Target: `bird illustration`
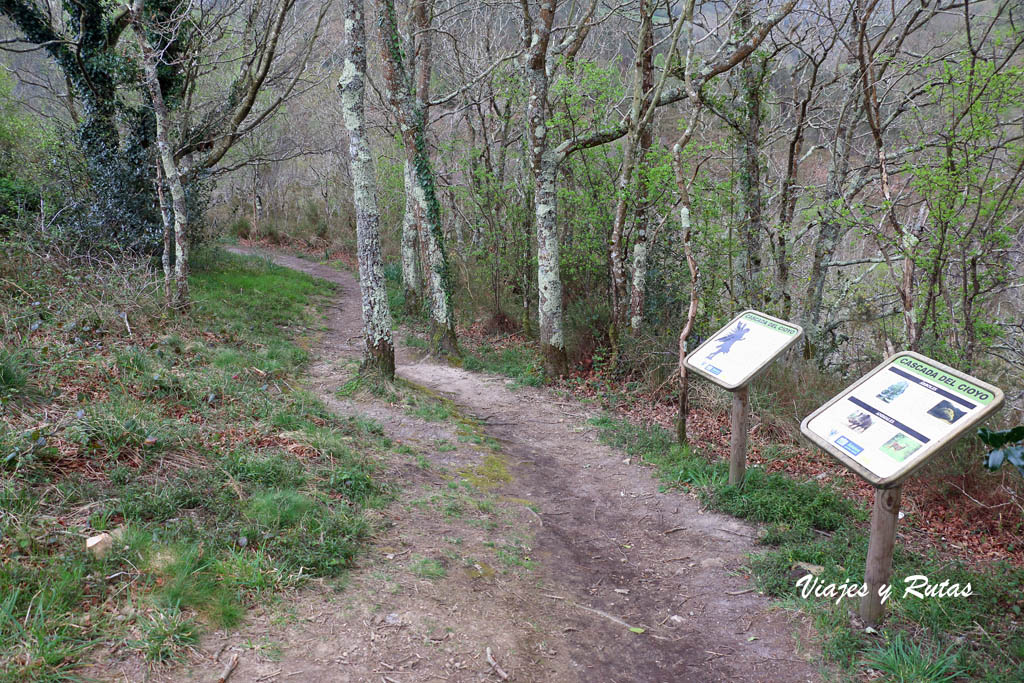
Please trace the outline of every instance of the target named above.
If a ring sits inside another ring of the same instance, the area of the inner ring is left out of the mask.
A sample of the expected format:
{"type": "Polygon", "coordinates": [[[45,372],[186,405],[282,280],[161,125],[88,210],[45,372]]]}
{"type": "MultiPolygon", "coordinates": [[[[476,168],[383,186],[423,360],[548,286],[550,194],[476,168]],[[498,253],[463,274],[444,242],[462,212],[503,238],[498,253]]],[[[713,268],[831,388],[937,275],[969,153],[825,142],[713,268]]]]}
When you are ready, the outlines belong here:
{"type": "Polygon", "coordinates": [[[956,421],[957,416],[951,406],[943,405],[939,405],[933,411],[933,415],[938,418],[948,422],[951,424],[956,421]]]}
{"type": "Polygon", "coordinates": [[[737,323],[736,327],[724,336],[717,340],[718,346],[712,353],[707,356],[707,360],[710,360],[719,354],[728,354],[734,344],[744,339],[750,328],[741,321],[737,323]]]}

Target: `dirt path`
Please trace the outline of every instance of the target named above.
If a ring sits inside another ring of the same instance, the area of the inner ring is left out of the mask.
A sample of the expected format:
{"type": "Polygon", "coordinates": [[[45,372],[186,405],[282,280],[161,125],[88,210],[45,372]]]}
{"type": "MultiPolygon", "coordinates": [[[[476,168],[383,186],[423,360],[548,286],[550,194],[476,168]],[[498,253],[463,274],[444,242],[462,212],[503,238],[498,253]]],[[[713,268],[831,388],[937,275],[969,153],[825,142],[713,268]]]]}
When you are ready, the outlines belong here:
{"type": "MultiPolygon", "coordinates": [[[[403,478],[401,499],[385,511],[390,527],[380,536],[343,591],[307,590],[298,601],[258,611],[241,631],[214,634],[203,643],[204,651],[242,653],[232,681],[498,681],[503,674],[516,681],[806,681],[820,678],[804,624],[770,605],[737,570],[755,547],[756,528],[732,518],[701,510],[696,500],[677,492],[661,493],[650,471],[598,442],[586,409],[543,390],[510,387],[505,379],[452,368],[397,344],[399,376],[448,397],[480,426],[468,429],[466,420],[429,421],[391,404],[370,399],[340,400],[334,395],[360,354],[359,288],[352,274],[277,253],[273,261],[337,283],[340,291],[311,371],[314,388],[338,412],[370,415],[381,422],[388,437],[424,455],[418,466],[409,461],[391,463],[392,475],[403,478]],[[488,663],[488,648],[502,673],[488,663]]],[[[206,681],[221,665],[208,661],[179,676],[206,681]]]]}

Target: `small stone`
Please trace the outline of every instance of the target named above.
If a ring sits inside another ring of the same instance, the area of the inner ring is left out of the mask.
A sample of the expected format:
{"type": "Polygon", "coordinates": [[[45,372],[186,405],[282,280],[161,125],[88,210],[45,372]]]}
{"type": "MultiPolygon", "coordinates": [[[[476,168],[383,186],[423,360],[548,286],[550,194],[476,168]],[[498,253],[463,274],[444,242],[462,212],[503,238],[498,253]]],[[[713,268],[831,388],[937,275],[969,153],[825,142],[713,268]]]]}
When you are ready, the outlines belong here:
{"type": "Polygon", "coordinates": [[[630,459],[628,458],[624,459],[623,459],[622,463],[627,465],[630,464],[630,459]]]}
{"type": "Polygon", "coordinates": [[[726,562],[721,558],[715,557],[705,559],[700,562],[700,566],[703,568],[723,568],[726,562]]]}
{"type": "Polygon", "coordinates": [[[397,613],[390,613],[384,618],[384,623],[388,625],[393,626],[401,624],[401,619],[397,613]]]}
{"type": "Polygon", "coordinates": [[[684,618],[679,615],[672,615],[670,618],[671,621],[675,623],[680,624],[684,622],[684,618]]]}
{"type": "Polygon", "coordinates": [[[806,573],[809,573],[815,576],[817,576],[824,572],[825,568],[823,566],[802,562],[797,562],[792,565],[791,569],[794,571],[801,570],[806,573]]]}
{"type": "Polygon", "coordinates": [[[90,552],[97,558],[103,558],[109,551],[113,544],[113,537],[108,533],[106,532],[90,537],[86,541],[86,549],[90,552]]]}

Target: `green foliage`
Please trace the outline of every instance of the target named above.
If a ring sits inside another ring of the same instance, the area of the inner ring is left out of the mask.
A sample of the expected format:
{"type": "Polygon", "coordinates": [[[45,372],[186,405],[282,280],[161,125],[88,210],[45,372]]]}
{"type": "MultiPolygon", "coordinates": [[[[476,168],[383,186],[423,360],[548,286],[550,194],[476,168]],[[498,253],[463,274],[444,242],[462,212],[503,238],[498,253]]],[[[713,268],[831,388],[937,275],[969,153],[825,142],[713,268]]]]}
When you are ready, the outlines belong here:
{"type": "Polygon", "coordinates": [[[927,202],[928,220],[912,249],[916,267],[924,274],[915,304],[922,324],[922,347],[930,356],[972,369],[980,354],[1002,335],[992,303],[1016,276],[1013,259],[1000,256],[1020,236],[1019,207],[1024,198],[1024,148],[1015,129],[1002,123],[1016,112],[1024,95],[1024,66],[1002,63],[997,59],[979,59],[965,51],[955,59],[944,60],[926,89],[939,105],[936,117],[938,143],[903,167],[917,193],[927,202]],[[942,307],[935,304],[939,298],[946,302],[942,307]]]}
{"type": "Polygon", "coordinates": [[[978,429],[977,436],[982,442],[992,450],[986,455],[985,466],[991,470],[998,470],[1006,461],[1015,466],[1024,477],[1024,424],[1007,430],[994,431],[984,428],[978,429]]]}

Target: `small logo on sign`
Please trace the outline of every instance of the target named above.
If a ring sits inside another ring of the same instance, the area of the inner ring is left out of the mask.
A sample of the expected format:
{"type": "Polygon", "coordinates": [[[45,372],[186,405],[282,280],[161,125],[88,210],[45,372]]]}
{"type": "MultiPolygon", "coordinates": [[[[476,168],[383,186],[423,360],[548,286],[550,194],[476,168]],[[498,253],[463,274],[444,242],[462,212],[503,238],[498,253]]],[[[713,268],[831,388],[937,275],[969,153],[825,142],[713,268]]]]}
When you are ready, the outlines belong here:
{"type": "Polygon", "coordinates": [[[842,448],[855,456],[860,454],[863,450],[859,445],[842,436],[841,436],[834,442],[842,448]]]}

